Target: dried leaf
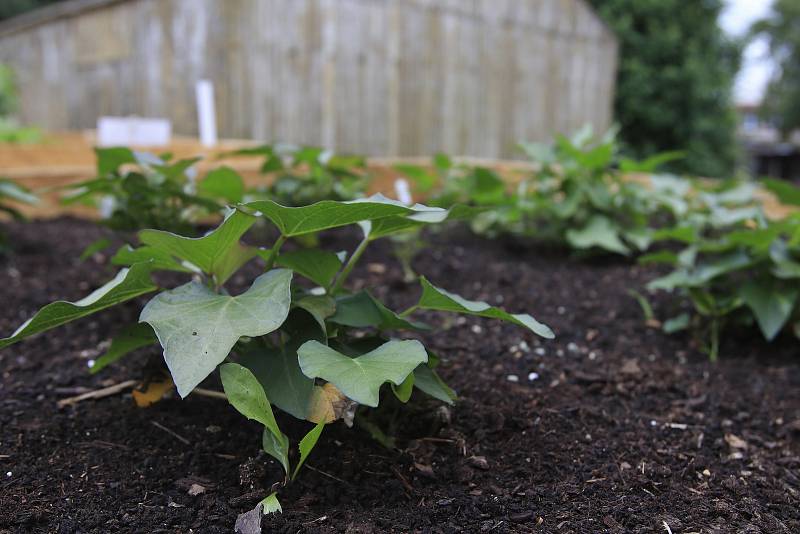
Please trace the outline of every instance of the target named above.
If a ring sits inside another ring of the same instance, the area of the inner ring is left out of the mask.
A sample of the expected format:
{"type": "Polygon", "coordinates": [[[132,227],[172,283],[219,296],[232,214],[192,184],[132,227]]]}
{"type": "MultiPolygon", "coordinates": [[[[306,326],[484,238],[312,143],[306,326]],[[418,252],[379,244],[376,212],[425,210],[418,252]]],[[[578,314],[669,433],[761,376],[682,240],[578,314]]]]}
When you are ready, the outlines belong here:
{"type": "Polygon", "coordinates": [[[146,385],[145,389],[141,390],[137,389],[133,390],[132,394],[136,405],[140,408],[145,408],[160,401],[174,386],[172,379],[168,378],[163,381],[157,382],[151,382],[146,385]]]}
{"type": "Polygon", "coordinates": [[[352,414],[357,403],[348,398],[335,386],[331,383],[326,383],[323,387],[315,386],[311,397],[309,409],[308,421],[318,423],[322,421],[330,423],[339,419],[345,419],[348,426],[352,425],[352,414]]]}

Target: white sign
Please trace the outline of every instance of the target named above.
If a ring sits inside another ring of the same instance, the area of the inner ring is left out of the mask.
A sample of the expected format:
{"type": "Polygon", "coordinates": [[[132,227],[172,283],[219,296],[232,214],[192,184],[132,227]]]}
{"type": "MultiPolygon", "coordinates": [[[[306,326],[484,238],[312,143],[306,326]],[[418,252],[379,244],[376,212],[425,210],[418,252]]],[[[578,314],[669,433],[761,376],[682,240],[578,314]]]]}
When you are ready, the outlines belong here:
{"type": "Polygon", "coordinates": [[[217,144],[217,133],[213,84],[208,80],[199,80],[196,85],[196,93],[199,131],[201,143],[205,146],[213,146],[217,144]]]}
{"type": "Polygon", "coordinates": [[[119,117],[105,116],[99,118],[97,124],[97,142],[99,146],[133,146],[144,147],[169,145],[171,136],[171,122],[166,119],[157,118],[119,117]]]}

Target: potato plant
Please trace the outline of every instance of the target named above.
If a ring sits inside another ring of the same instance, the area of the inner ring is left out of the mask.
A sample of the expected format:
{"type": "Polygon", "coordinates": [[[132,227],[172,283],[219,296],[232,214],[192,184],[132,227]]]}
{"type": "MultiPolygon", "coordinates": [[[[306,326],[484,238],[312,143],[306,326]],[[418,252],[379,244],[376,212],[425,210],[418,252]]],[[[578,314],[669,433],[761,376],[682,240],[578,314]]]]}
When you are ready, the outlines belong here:
{"type": "MultiPolygon", "coordinates": [[[[528,314],[512,314],[483,302],[467,300],[420,278],[421,294],[416,303],[399,314],[381,302],[368,290],[348,291],[348,277],[368,246],[377,239],[471,214],[471,210],[455,207],[448,210],[420,205],[406,206],[379,196],[350,202],[324,201],[303,207],[286,207],[268,199],[238,205],[215,230],[198,239],[159,230],[144,230],[139,233],[140,247],[124,246],[111,261],[124,266],[111,281],[77,302],[58,301],[47,305],[0,343],[0,349],[27,337],[146,294],[156,293],[142,309],[138,323],[129,326],[114,338],[107,352],[95,362],[95,372],[139,347],[159,343],[179,396],[185,397],[218,369],[227,400],[243,415],[263,424],[262,446],[284,469],[285,477],[274,486],[278,489],[295,477],[326,425],[340,419],[351,424],[356,406],[378,407],[383,393],[407,403],[414,388],[449,404],[456,396],[435,371],[437,359],[419,341],[407,335],[432,329],[412,316],[419,310],[433,310],[492,318],[512,323],[548,339],[554,336],[551,330],[528,314]],[[354,224],[360,225],[364,237],[354,251],[346,255],[320,249],[282,250],[284,242],[307,234],[354,224]],[[290,462],[290,441],[278,425],[272,407],[315,425],[299,442],[299,459],[290,462]],[[239,239],[259,219],[267,219],[280,234],[272,247],[263,249],[243,244],[239,239]],[[243,293],[231,295],[225,284],[242,266],[255,259],[264,262],[263,271],[243,293]],[[183,273],[192,280],[173,288],[160,288],[150,277],[156,270],[183,273]],[[408,332],[402,339],[391,335],[398,332],[408,332]]],[[[280,509],[274,491],[259,505],[265,512],[280,509]]]]}
{"type": "Polygon", "coordinates": [[[61,201],[66,204],[82,203],[93,205],[99,209],[106,225],[116,230],[133,231],[145,228],[151,228],[188,233],[192,231],[194,223],[203,216],[220,213],[226,204],[243,201],[244,185],[241,177],[231,169],[223,167],[210,171],[202,180],[197,181],[194,166],[201,158],[194,158],[172,161],[169,154],[158,156],[144,152],[137,152],[125,147],[95,148],[97,159],[97,176],[92,179],[67,186],[68,193],[61,201]]]}
{"type": "Polygon", "coordinates": [[[274,144],[238,150],[222,156],[245,156],[260,157],[264,160],[260,170],[265,174],[274,174],[276,178],[269,184],[248,190],[247,194],[250,199],[270,199],[288,206],[301,206],[324,200],[352,200],[364,196],[368,180],[366,169],[366,159],[360,156],[338,155],[329,150],[308,146],[300,147],[284,144],[274,144]]]}
{"type": "MultiPolygon", "coordinates": [[[[648,289],[679,292],[691,302],[692,312],[684,313],[665,322],[664,329],[671,332],[693,326],[706,334],[710,359],[717,359],[723,327],[729,324],[757,324],[764,338],[770,342],[786,327],[790,326],[796,336],[800,337],[800,215],[796,213],[779,220],[769,220],[760,208],[752,204],[752,192],[748,184],[740,184],[714,193],[703,193],[707,209],[693,213],[687,220],[695,223],[662,232],[662,237],[680,240],[686,247],[680,252],[663,250],[641,258],[643,262],[669,264],[674,271],[649,283],[648,289]],[[734,208],[723,206],[726,201],[740,205],[734,208]]],[[[800,205],[800,189],[784,182],[770,182],[769,186],[785,204],[800,205]]]]}

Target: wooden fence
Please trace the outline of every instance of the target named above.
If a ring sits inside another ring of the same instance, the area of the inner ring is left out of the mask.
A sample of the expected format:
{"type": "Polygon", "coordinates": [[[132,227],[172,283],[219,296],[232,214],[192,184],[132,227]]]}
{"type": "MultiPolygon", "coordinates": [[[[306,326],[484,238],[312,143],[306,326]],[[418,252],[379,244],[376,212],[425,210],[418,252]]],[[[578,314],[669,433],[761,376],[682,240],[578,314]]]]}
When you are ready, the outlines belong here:
{"type": "Polygon", "coordinates": [[[371,155],[424,155],[439,151],[485,157],[510,157],[518,140],[549,140],[557,132],[570,132],[589,122],[599,131],[610,125],[617,52],[616,39],[583,0],[70,0],[0,24],[0,61],[15,68],[21,91],[20,119],[52,130],[92,128],[100,115],[162,116],[171,119],[177,134],[196,134],[195,82],[205,78],[214,82],[220,136],[312,144],[371,155]]]}

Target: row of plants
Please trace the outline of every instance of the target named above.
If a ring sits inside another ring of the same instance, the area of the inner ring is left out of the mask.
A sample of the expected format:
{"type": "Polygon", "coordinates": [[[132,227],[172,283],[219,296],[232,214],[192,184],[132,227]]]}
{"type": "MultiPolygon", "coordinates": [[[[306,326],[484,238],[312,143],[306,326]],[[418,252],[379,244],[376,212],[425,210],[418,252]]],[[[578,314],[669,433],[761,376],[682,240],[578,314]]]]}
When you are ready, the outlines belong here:
{"type": "MultiPolygon", "coordinates": [[[[788,182],[766,179],[756,183],[746,179],[704,180],[656,173],[659,166],[682,156],[676,152],[659,154],[640,162],[621,157],[613,131],[596,140],[588,129],[569,139],[560,135],[553,145],[524,144],[520,146],[537,167],[523,175],[512,190],[506,181],[492,169],[454,164],[442,154],[434,159],[432,168],[401,166],[397,169],[414,182],[434,205],[449,206],[457,202],[490,208],[471,220],[471,230],[487,236],[507,235],[565,247],[582,256],[603,253],[635,257],[640,263],[666,265],[673,271],[647,284],[648,292],[667,291],[676,295],[680,313],[663,321],[663,329],[670,333],[691,328],[713,360],[718,357],[722,329],[727,325],[757,326],[768,342],[788,327],[800,338],[800,305],[798,300],[800,271],[800,215],[792,213],[777,219],[767,217],[759,189],[766,188],[785,206],[800,206],[800,189],[788,182]]],[[[652,321],[652,308],[641,292],[633,292],[652,321]]]]}
{"type": "MultiPolygon", "coordinates": [[[[275,176],[269,185],[248,189],[236,171],[222,165],[199,178],[195,159],[174,160],[170,155],[141,154],[126,148],[98,149],[97,177],[69,187],[63,202],[92,204],[102,211],[104,223],[118,230],[137,231],[136,241],[120,247],[109,261],[121,269],[112,280],[79,301],[49,303],[0,343],[0,349],[34,335],[147,294],[155,294],[143,308],[137,322],[120,330],[92,369],[93,374],[140,348],[160,344],[172,383],[181,397],[189,395],[209,376],[218,372],[226,399],[245,416],[262,424],[261,445],[285,470],[256,508],[266,513],[280,510],[277,493],[296,476],[327,424],[340,420],[374,427],[365,412],[390,396],[406,403],[415,389],[448,404],[456,397],[435,370],[440,357],[426,349],[414,336],[434,328],[413,317],[416,311],[428,310],[475,315],[509,322],[547,339],[553,332],[528,314],[513,314],[483,302],[467,300],[433,284],[410,269],[410,258],[425,247],[418,233],[454,221],[466,221],[477,234],[514,236],[568,247],[581,255],[610,253],[668,266],[672,271],[648,284],[648,291],[667,290],[683,297],[675,303],[680,312],[662,324],[668,332],[689,328],[704,336],[712,359],[718,355],[721,329],[730,323],[757,325],[768,340],[790,325],[799,335],[797,279],[800,275],[800,217],[793,214],[776,221],[766,217],[754,184],[744,181],[707,182],[654,174],[658,166],[681,155],[669,153],[640,162],[619,158],[613,134],[596,140],[584,131],[571,139],[560,137],[553,146],[524,145],[535,166],[512,187],[492,169],[456,164],[443,154],[435,157],[431,167],[397,166],[430,205],[400,203],[379,195],[363,198],[368,179],[364,160],[304,147],[264,146],[224,155],[263,157],[262,170],[275,176]],[[349,291],[348,278],[370,243],[383,238],[392,239],[409,281],[419,284],[417,303],[402,311],[393,310],[367,290],[349,291]],[[318,233],[356,225],[363,238],[350,253],[321,249],[318,233]],[[273,407],[310,424],[307,433],[292,440],[280,429],[273,407]],[[278,236],[270,247],[255,247],[241,240],[256,224],[271,225],[278,236]],[[243,293],[231,294],[230,277],[255,261],[262,272],[243,293]],[[182,285],[160,286],[164,270],[186,277],[182,285]],[[201,235],[199,228],[215,216],[222,219],[213,230],[201,235]],[[298,451],[289,453],[294,440],[298,451]]],[[[786,204],[800,205],[800,190],[784,182],[768,181],[764,184],[786,204]]],[[[24,190],[17,190],[17,200],[34,201],[24,190]]],[[[85,255],[110,245],[102,242],[93,244],[85,255]]]]}

